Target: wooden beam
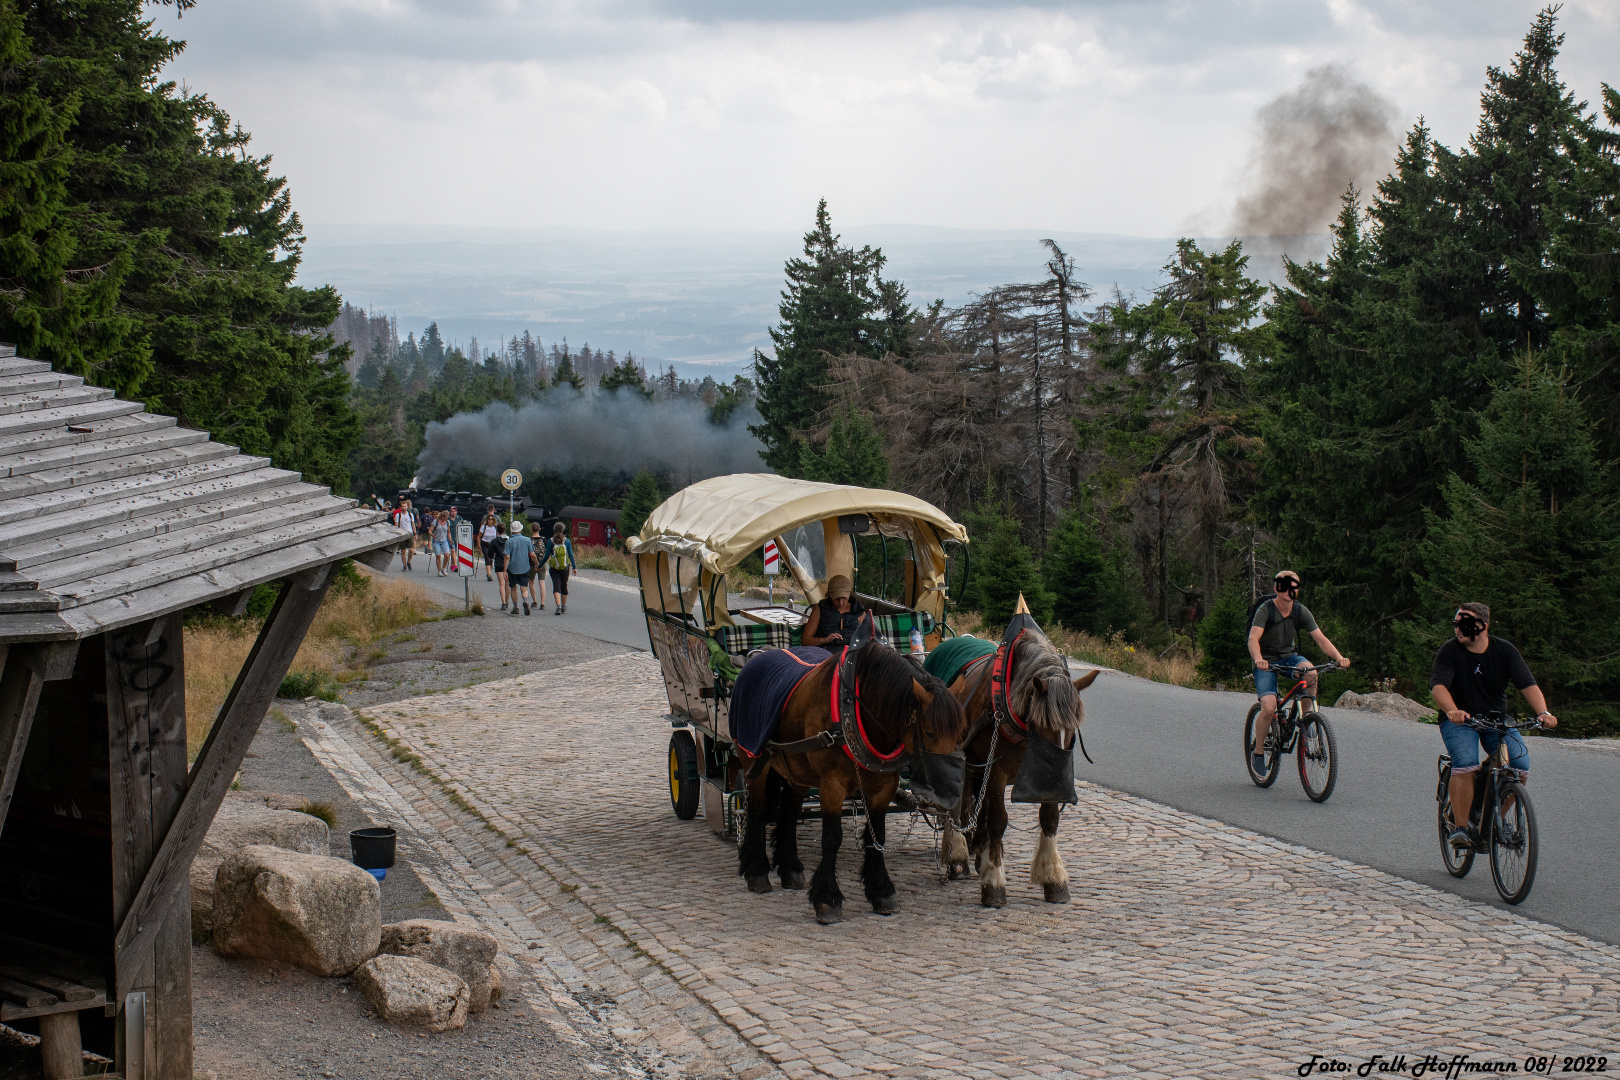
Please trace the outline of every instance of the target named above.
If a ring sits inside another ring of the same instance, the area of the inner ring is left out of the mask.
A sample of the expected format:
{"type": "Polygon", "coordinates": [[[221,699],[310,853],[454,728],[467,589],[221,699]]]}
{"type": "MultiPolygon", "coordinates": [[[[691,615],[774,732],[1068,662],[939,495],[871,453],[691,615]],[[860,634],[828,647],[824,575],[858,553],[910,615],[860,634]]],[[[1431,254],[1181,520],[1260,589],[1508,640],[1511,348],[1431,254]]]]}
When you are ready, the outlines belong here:
{"type": "MultiPolygon", "coordinates": [[[[354,560],[378,571],[387,571],[400,545],[396,545],[392,547],[377,548],[356,555],[354,560]]],[[[406,536],[402,533],[401,537],[402,543],[406,536]]]]}
{"type": "Polygon", "coordinates": [[[253,593],[253,587],[213,600],[210,605],[214,611],[222,615],[233,618],[242,616],[246,611],[249,602],[253,593]]]}
{"type": "Polygon", "coordinates": [[[27,744],[44,679],[29,661],[32,646],[0,645],[0,830],[4,823],[27,744]]]}
{"type": "MultiPolygon", "coordinates": [[[[114,943],[116,956],[153,940],[174,908],[174,898],[188,881],[189,867],[297,651],[325,595],[329,579],[330,563],[291,577],[265,623],[191,771],[187,792],[142,882],[129,903],[115,908],[114,917],[119,924],[114,943]]],[[[114,1000],[122,1000],[133,984],[126,983],[124,966],[120,963],[114,1000]]]]}
{"type": "Polygon", "coordinates": [[[46,643],[27,648],[24,652],[27,662],[35,673],[45,682],[61,681],[72,676],[78,653],[79,643],[75,640],[46,643]]]}

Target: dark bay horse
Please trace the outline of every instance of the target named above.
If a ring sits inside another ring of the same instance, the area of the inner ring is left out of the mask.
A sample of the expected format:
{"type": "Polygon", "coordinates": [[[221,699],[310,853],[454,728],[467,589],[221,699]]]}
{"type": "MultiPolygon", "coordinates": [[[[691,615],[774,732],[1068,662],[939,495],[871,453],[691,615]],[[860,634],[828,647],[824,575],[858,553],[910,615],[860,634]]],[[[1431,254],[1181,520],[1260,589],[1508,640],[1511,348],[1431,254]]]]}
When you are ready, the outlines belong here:
{"type": "MultiPolygon", "coordinates": [[[[810,883],[809,898],[819,924],[841,922],[844,898],[837,881],[836,858],[843,839],[842,816],[846,798],[859,792],[867,815],[861,876],[866,897],[876,913],[891,914],[898,910],[895,889],[885,865],[886,811],[897,789],[898,771],[872,771],[858,765],[842,744],[791,753],[769,751],[769,767],[750,771],[745,837],[739,855],[739,872],[752,892],[770,892],[769,873],[774,863],[784,888],[804,888],[803,866],[797,851],[796,826],[809,787],[819,787],[822,829],[822,856],[810,883]],[[775,822],[773,860],[767,858],[765,834],[767,819],[775,822]]],[[[854,651],[852,672],[865,744],[857,749],[869,760],[886,759],[896,767],[904,755],[920,751],[952,756],[966,729],[963,707],[941,681],[923,672],[894,649],[871,640],[854,651]]],[[[773,742],[787,744],[820,737],[827,741],[842,728],[832,698],[841,653],[802,679],[786,702],[773,742]]]]}
{"type": "MultiPolygon", "coordinates": [[[[1014,782],[1023,763],[1027,741],[1016,741],[1019,734],[1008,721],[997,725],[991,699],[991,656],[965,668],[950,686],[952,695],[963,704],[969,720],[965,749],[969,767],[957,821],[967,825],[977,803],[988,761],[990,776],[979,816],[967,838],[951,823],[946,824],[942,857],[952,878],[966,872],[969,854],[976,858],[983,906],[998,908],[1006,903],[1003,838],[1008,822],[1005,788],[1014,782]]],[[[1014,645],[1007,697],[1009,706],[1030,728],[1063,745],[1071,745],[1085,717],[1080,694],[1098,677],[1097,669],[1071,681],[1066,657],[1037,629],[1027,629],[1014,645]]],[[[1030,872],[1030,882],[1042,885],[1046,902],[1065,903],[1069,900],[1068,875],[1055,841],[1061,803],[1041,803],[1039,814],[1040,836],[1030,872]]]]}

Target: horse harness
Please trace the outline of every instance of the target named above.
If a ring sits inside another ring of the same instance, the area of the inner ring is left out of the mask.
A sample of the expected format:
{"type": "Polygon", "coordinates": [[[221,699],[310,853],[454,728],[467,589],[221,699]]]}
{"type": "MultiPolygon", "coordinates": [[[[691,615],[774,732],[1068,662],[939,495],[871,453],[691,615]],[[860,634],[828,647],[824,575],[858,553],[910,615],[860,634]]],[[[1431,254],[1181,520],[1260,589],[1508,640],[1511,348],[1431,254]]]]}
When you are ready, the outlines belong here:
{"type": "MultiPolygon", "coordinates": [[[[995,653],[977,659],[964,668],[962,675],[966,677],[969,671],[989,661],[991,710],[974,722],[959,745],[965,749],[990,723],[998,725],[997,735],[1015,746],[1022,746],[1028,737],[1028,724],[1012,707],[1008,691],[1012,680],[1013,657],[1017,646],[1028,629],[1020,629],[1000,643],[995,653]]],[[[1076,730],[1076,741],[1089,764],[1094,764],[1085,749],[1082,735],[1076,730]]],[[[968,696],[969,701],[977,690],[977,685],[968,696]]],[[[986,768],[994,761],[985,761],[986,768]]]]}
{"type": "MultiPolygon", "coordinates": [[[[862,716],[858,682],[853,672],[859,648],[869,640],[857,637],[854,643],[844,646],[836,659],[830,691],[830,709],[840,722],[836,728],[826,729],[808,738],[785,743],[769,741],[748,772],[751,777],[763,769],[771,753],[796,754],[841,747],[852,762],[862,769],[878,773],[898,773],[904,765],[905,738],[887,755],[873,746],[866,733],[862,716]]],[[[867,627],[871,627],[870,613],[866,612],[867,627]]]]}

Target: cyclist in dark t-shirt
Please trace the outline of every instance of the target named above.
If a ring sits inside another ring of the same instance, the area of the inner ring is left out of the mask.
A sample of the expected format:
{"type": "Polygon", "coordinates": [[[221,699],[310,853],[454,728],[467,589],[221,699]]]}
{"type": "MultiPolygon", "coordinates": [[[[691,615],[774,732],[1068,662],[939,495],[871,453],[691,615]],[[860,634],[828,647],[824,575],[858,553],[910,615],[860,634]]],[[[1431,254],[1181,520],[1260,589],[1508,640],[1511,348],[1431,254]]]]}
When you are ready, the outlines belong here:
{"type": "MultiPolygon", "coordinates": [[[[1304,631],[1331,657],[1347,670],[1351,665],[1320,629],[1308,609],[1298,601],[1301,577],[1290,569],[1279,569],[1274,578],[1275,596],[1260,604],[1253,613],[1247,648],[1254,665],[1253,679],[1262,710],[1257,718],[1252,766],[1257,773],[1264,774],[1267,769],[1263,747],[1278,706],[1278,680],[1274,667],[1310,669],[1310,661],[1298,652],[1299,631],[1304,631]]],[[[1306,696],[1314,703],[1317,681],[1316,672],[1307,670],[1302,674],[1307,684],[1306,696]]]]}
{"type": "Polygon", "coordinates": [[[1451,759],[1450,797],[1453,814],[1452,844],[1463,848],[1474,843],[1468,824],[1474,793],[1474,774],[1480,766],[1482,747],[1486,756],[1493,754],[1505,738],[1511,767],[1528,780],[1529,753],[1519,733],[1480,732],[1463,724],[1469,717],[1507,710],[1506,686],[1512,681],[1545,727],[1557,727],[1557,718],[1548,711],[1544,695],[1517,649],[1505,640],[1489,636],[1490,609],[1482,603],[1460,604],[1453,619],[1454,638],[1442,645],[1436,655],[1430,678],[1432,696],[1441,714],[1440,730],[1451,759]]]}

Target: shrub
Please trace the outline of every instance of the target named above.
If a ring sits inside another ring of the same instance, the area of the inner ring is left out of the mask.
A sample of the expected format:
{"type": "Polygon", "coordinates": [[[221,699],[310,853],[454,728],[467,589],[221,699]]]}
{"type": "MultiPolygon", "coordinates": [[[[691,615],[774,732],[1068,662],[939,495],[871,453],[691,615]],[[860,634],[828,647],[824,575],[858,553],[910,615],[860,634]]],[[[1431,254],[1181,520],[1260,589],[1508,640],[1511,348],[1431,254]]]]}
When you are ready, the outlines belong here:
{"type": "Polygon", "coordinates": [[[1247,647],[1250,603],[1247,590],[1235,584],[1225,589],[1207,612],[1198,629],[1198,640],[1202,656],[1198,664],[1198,675],[1210,682],[1231,682],[1242,680],[1252,670],[1253,664],[1247,647]]]}

